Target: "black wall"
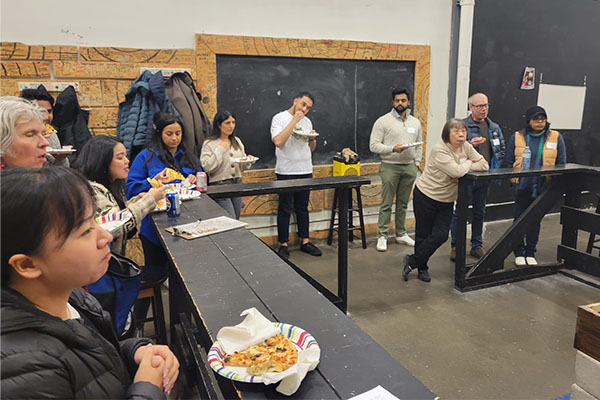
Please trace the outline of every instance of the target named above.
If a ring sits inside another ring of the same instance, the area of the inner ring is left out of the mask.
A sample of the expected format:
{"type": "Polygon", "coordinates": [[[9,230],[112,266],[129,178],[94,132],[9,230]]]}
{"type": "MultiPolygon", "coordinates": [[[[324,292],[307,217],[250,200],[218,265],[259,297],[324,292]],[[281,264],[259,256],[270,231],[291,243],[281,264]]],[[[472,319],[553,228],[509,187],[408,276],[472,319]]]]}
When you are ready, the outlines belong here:
{"type": "MultiPolygon", "coordinates": [[[[524,127],[524,113],[527,108],[536,104],[541,73],[545,84],[583,86],[585,76],[587,89],[582,129],[570,131],[560,130],[566,141],[568,162],[600,166],[600,0],[477,0],[475,5],[470,82],[470,93],[481,92],[487,94],[491,105],[490,117],[501,126],[507,140],[515,131],[524,127]],[[521,90],[520,85],[525,66],[536,67],[536,88],[532,90],[521,90]]],[[[488,202],[504,201],[511,198],[511,191],[505,186],[493,188],[488,202]]],[[[552,115],[548,115],[549,121],[552,122],[552,115]]]]}
{"type": "Polygon", "coordinates": [[[228,110],[234,113],[237,119],[236,133],[242,140],[248,153],[260,157],[257,168],[271,168],[275,166],[275,150],[270,135],[271,120],[276,113],[288,109],[292,103],[294,95],[301,91],[310,91],[315,98],[315,103],[308,115],[319,135],[317,148],[313,154],[313,164],[331,164],[334,153],[347,146],[358,152],[362,161],[375,161],[379,158],[369,151],[369,137],[373,123],[378,117],[391,110],[392,103],[391,92],[394,87],[405,87],[414,94],[414,61],[369,61],[274,57],[217,55],[217,105],[219,110],[228,110]]]}

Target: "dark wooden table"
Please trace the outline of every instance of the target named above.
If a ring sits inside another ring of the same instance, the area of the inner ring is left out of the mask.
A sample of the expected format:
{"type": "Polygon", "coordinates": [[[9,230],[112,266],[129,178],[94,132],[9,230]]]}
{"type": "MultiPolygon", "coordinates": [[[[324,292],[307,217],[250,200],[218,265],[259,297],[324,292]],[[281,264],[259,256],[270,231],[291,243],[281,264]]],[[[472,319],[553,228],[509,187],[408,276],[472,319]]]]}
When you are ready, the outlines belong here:
{"type": "MultiPolygon", "coordinates": [[[[557,204],[564,200],[565,205],[572,208],[580,208],[581,192],[585,190],[600,190],[600,168],[576,164],[566,164],[561,166],[548,166],[531,168],[526,170],[507,168],[468,173],[459,180],[458,195],[456,206],[457,223],[456,228],[456,236],[455,287],[461,291],[473,290],[556,273],[563,267],[564,255],[559,255],[557,262],[516,268],[504,269],[504,261],[520,241],[530,227],[535,225],[557,204]],[[534,177],[537,176],[552,176],[551,180],[528,208],[488,250],[486,254],[474,264],[466,265],[466,227],[468,208],[468,185],[473,181],[485,181],[512,178],[534,177]]],[[[576,249],[577,239],[577,224],[563,225],[561,244],[576,249]]]]}
{"type": "MultiPolygon", "coordinates": [[[[329,297],[343,312],[347,312],[348,262],[348,209],[352,198],[351,189],[366,184],[370,184],[370,179],[354,175],[349,176],[314,178],[236,184],[208,186],[208,195],[213,198],[221,198],[281,193],[310,190],[339,189],[338,234],[338,292],[337,297],[318,282],[308,275],[304,274],[315,287],[322,292],[327,293],[329,297]]],[[[293,267],[298,268],[290,263],[293,267]]]]}
{"type": "MultiPolygon", "coordinates": [[[[306,399],[346,399],[380,385],[401,399],[431,399],[435,395],[369,336],[247,229],[243,228],[189,241],[169,234],[164,229],[170,226],[223,215],[225,211],[206,195],[199,199],[183,203],[180,217],[168,218],[165,213],[155,214],[153,218],[161,239],[172,262],[169,290],[171,328],[179,323],[180,316],[185,315],[193,321],[198,330],[198,339],[205,352],[210,347],[221,327],[234,325],[241,322],[240,312],[253,306],[271,320],[294,324],[306,330],[315,337],[321,349],[321,359],[318,368],[308,374],[299,389],[291,398],[306,399]]],[[[276,385],[238,383],[218,376],[218,382],[225,398],[240,397],[246,399],[286,398],[274,390],[276,385]]],[[[398,332],[398,340],[402,340],[402,333],[398,332]]]]}

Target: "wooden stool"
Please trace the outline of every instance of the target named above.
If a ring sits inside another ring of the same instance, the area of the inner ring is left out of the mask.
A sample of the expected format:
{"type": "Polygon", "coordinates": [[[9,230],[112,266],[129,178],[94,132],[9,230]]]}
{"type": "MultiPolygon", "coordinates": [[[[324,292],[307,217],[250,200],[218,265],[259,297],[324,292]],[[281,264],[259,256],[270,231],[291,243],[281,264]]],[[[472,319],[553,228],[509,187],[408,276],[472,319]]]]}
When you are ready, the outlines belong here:
{"type": "MultiPolygon", "coordinates": [[[[353,207],[352,189],[350,191],[350,195],[348,213],[348,219],[349,241],[353,243],[354,237],[354,231],[359,230],[361,234],[362,245],[363,249],[367,249],[366,237],[364,225],[364,221],[361,195],[359,186],[352,188],[356,191],[357,199],[357,208],[353,207]],[[353,224],[353,212],[358,212],[360,225],[355,227],[353,224]]],[[[333,231],[339,229],[335,223],[335,218],[338,211],[339,197],[339,190],[337,187],[334,192],[332,210],[327,241],[328,245],[332,245],[333,235],[333,231]]]]}
{"type": "MultiPolygon", "coordinates": [[[[586,251],[587,253],[591,254],[593,249],[595,249],[599,250],[599,257],[600,255],[600,246],[596,243],[600,243],[600,239],[596,239],[594,233],[590,233],[586,251]]],[[[596,214],[600,214],[600,193],[596,193],[597,198],[598,196],[598,201],[597,206],[595,212],[596,214]]]]}
{"type": "Polygon", "coordinates": [[[142,277],[140,291],[137,300],[150,299],[150,303],[152,308],[152,317],[145,317],[140,319],[136,319],[136,323],[140,324],[142,331],[144,323],[152,321],[154,326],[154,335],[147,338],[156,339],[159,344],[167,344],[166,324],[164,310],[161,293],[161,286],[168,276],[168,271],[161,268],[150,266],[142,267],[142,277]]]}

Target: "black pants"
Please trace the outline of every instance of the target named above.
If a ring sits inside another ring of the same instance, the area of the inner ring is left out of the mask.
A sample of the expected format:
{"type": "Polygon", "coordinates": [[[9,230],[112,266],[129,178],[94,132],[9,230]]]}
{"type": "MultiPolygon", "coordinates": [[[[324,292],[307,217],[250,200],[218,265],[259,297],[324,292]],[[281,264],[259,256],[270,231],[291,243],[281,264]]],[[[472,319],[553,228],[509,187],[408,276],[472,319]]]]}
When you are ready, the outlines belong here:
{"type": "MultiPolygon", "coordinates": [[[[279,243],[287,243],[289,240],[289,226],[292,204],[292,200],[294,207],[298,229],[298,235],[302,238],[309,238],[309,216],[308,207],[310,196],[310,190],[305,191],[289,192],[280,193],[279,198],[278,213],[277,217],[278,239],[279,243]]],[[[312,178],[312,174],[294,175],[284,175],[276,174],[278,180],[284,180],[308,178],[312,178]]]]}
{"type": "MultiPolygon", "coordinates": [[[[519,243],[514,251],[515,257],[521,256],[524,257],[535,257],[537,242],[538,244],[541,224],[541,220],[540,222],[530,227],[525,235],[525,242],[522,237],[520,244],[519,243]]],[[[533,191],[531,187],[527,188],[516,190],[514,195],[515,201],[515,214],[514,218],[515,220],[532,204],[535,199],[533,196],[533,191]]]]}
{"type": "Polygon", "coordinates": [[[453,202],[440,202],[430,198],[424,194],[415,186],[413,193],[413,207],[416,221],[415,236],[415,250],[414,254],[410,256],[409,265],[414,269],[425,270],[429,269],[427,263],[436,250],[447,241],[452,218],[453,210],[453,202]]]}

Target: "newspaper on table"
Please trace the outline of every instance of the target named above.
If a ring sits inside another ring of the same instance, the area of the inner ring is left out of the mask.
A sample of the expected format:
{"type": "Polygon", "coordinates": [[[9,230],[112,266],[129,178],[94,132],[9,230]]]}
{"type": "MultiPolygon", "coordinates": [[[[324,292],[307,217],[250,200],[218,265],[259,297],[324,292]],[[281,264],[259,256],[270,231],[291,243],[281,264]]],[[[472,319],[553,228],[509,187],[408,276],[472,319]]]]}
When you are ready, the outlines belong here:
{"type": "Polygon", "coordinates": [[[206,236],[247,226],[248,224],[232,218],[224,216],[220,216],[214,218],[203,220],[167,228],[165,230],[170,233],[187,239],[194,239],[206,236]]]}

